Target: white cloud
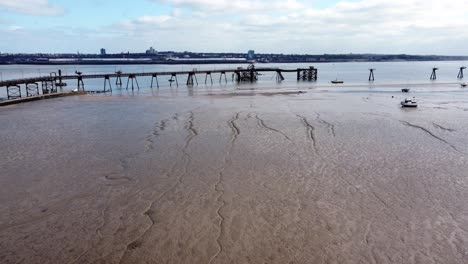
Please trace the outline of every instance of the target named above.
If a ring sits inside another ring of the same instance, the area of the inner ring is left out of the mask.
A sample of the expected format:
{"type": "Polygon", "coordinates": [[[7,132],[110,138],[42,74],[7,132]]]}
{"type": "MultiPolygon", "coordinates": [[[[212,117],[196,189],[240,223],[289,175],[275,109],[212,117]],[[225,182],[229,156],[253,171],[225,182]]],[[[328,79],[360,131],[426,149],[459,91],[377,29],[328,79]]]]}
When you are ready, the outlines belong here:
{"type": "Polygon", "coordinates": [[[418,0],[381,0],[341,1],[325,8],[314,8],[314,1],[290,0],[286,1],[272,0],[268,1],[260,0],[152,0],[169,4],[178,11],[168,16],[145,16],[126,21],[122,30],[127,34],[133,34],[159,40],[160,48],[179,47],[184,50],[196,49],[210,51],[241,51],[253,48],[263,52],[306,53],[345,52],[413,53],[467,54],[461,47],[456,50],[447,48],[446,42],[459,41],[468,41],[468,37],[465,33],[468,25],[468,18],[463,11],[468,9],[468,1],[460,0],[445,1],[435,0],[430,1],[418,0]]]}
{"type": "Polygon", "coordinates": [[[146,25],[159,25],[163,24],[171,19],[171,16],[143,16],[134,20],[135,23],[146,25]]]}
{"type": "Polygon", "coordinates": [[[297,0],[268,0],[270,1],[262,0],[152,0],[158,2],[168,3],[181,8],[190,8],[195,10],[210,11],[237,12],[241,11],[245,11],[249,12],[256,11],[287,10],[299,9],[305,6],[297,0]]]}
{"type": "Polygon", "coordinates": [[[14,25],[11,25],[7,27],[6,30],[9,31],[17,31],[23,29],[23,27],[14,25]]]}
{"type": "MultiPolygon", "coordinates": [[[[160,50],[180,50],[226,52],[244,52],[252,48],[259,52],[298,53],[401,53],[424,54],[466,54],[468,19],[464,12],[468,9],[468,1],[462,0],[441,1],[437,0],[368,0],[352,1],[344,0],[332,5],[318,8],[315,3],[326,0],[303,1],[299,0],[280,1],[250,0],[150,0],[167,3],[173,9],[166,14],[153,15],[149,12],[138,17],[116,22],[111,25],[93,29],[76,28],[65,30],[69,35],[61,40],[70,44],[61,46],[71,50],[81,49],[96,50],[95,45],[106,46],[109,51],[142,51],[151,45],[160,50]]],[[[26,31],[38,38],[42,35],[23,29],[15,33],[26,35],[26,31]]],[[[6,0],[0,0],[0,6],[5,6],[6,0]]],[[[47,1],[35,0],[44,4],[49,5],[47,1]]]]}
{"type": "Polygon", "coordinates": [[[0,0],[0,9],[2,8],[24,14],[30,15],[51,16],[60,15],[64,13],[63,9],[54,5],[50,4],[48,0],[0,0]]]}

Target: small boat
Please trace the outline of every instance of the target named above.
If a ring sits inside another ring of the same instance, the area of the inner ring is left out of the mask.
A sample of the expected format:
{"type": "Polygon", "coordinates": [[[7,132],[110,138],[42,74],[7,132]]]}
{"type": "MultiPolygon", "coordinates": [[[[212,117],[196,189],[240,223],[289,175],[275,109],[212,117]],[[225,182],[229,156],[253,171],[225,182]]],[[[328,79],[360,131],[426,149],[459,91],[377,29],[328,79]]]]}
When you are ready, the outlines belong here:
{"type": "Polygon", "coordinates": [[[405,100],[401,102],[402,107],[417,107],[418,105],[418,103],[413,99],[405,99],[405,100]]]}
{"type": "Polygon", "coordinates": [[[461,86],[462,87],[467,87],[468,85],[468,83],[464,82],[466,83],[462,83],[460,84],[461,86]]]}
{"type": "Polygon", "coordinates": [[[336,80],[332,80],[331,83],[336,84],[340,84],[345,83],[341,80],[335,79],[336,80]]]}
{"type": "Polygon", "coordinates": [[[406,93],[409,92],[410,88],[405,88],[401,89],[401,91],[406,93]]]}

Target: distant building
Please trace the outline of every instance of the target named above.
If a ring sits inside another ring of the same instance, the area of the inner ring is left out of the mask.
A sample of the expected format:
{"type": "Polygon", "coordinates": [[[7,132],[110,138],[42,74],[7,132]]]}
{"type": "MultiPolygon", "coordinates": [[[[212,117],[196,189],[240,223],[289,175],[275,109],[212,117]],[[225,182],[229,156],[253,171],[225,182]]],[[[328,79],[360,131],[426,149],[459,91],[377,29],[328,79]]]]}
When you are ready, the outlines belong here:
{"type": "Polygon", "coordinates": [[[158,52],[152,47],[150,47],[147,51],[146,49],[146,54],[157,54],[158,52]]]}
{"type": "Polygon", "coordinates": [[[100,54],[102,55],[106,55],[106,50],[103,48],[100,49],[100,54]]]}
{"type": "Polygon", "coordinates": [[[255,51],[253,50],[249,50],[247,54],[247,60],[254,60],[255,58],[255,51]]]}

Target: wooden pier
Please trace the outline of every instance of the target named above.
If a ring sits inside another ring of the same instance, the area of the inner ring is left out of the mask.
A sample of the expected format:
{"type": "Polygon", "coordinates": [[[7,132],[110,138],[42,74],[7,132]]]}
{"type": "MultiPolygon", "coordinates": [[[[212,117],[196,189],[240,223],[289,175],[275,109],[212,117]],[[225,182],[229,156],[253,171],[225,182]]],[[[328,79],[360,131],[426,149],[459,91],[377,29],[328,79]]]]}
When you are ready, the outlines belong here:
{"type": "Polygon", "coordinates": [[[284,80],[283,72],[297,72],[297,81],[317,81],[317,69],[313,67],[292,69],[268,68],[256,68],[253,64],[248,67],[244,68],[215,70],[200,70],[194,69],[190,71],[143,72],[137,72],[127,73],[120,71],[114,73],[98,74],[86,74],[77,71],[74,75],[62,75],[61,69],[56,73],[52,73],[48,76],[16,79],[0,81],[0,87],[6,87],[8,99],[15,99],[24,97],[21,87],[25,87],[26,97],[37,96],[41,94],[46,94],[57,93],[57,87],[62,87],[67,85],[66,81],[76,80],[77,85],[76,90],[81,91],[85,91],[85,85],[84,80],[89,79],[104,79],[104,88],[103,92],[112,91],[110,78],[115,78],[115,85],[122,86],[122,78],[127,78],[126,89],[140,89],[137,77],[151,77],[151,88],[153,88],[154,82],[159,89],[159,85],[158,76],[170,76],[169,85],[180,85],[176,76],[187,76],[186,86],[198,85],[197,75],[204,75],[206,85],[208,78],[213,85],[212,74],[219,74],[219,83],[228,82],[227,74],[232,74],[232,81],[241,82],[254,82],[258,80],[258,75],[263,72],[269,72],[276,73],[277,77],[276,80],[280,81],[284,80]]]}

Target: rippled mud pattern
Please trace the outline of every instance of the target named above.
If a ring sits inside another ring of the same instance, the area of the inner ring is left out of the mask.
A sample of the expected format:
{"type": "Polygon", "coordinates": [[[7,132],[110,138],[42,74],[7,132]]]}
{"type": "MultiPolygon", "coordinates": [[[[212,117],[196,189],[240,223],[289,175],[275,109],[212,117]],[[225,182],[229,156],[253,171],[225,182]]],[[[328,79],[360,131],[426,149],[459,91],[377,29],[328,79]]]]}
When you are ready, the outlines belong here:
{"type": "Polygon", "coordinates": [[[400,108],[398,99],[382,94],[372,94],[363,98],[362,94],[273,92],[241,96],[200,94],[194,97],[121,97],[83,96],[23,104],[0,109],[0,168],[0,263],[468,263],[468,118],[460,103],[449,98],[428,97],[418,109],[409,110],[400,108]],[[444,108],[432,107],[442,100],[444,108]]]}

